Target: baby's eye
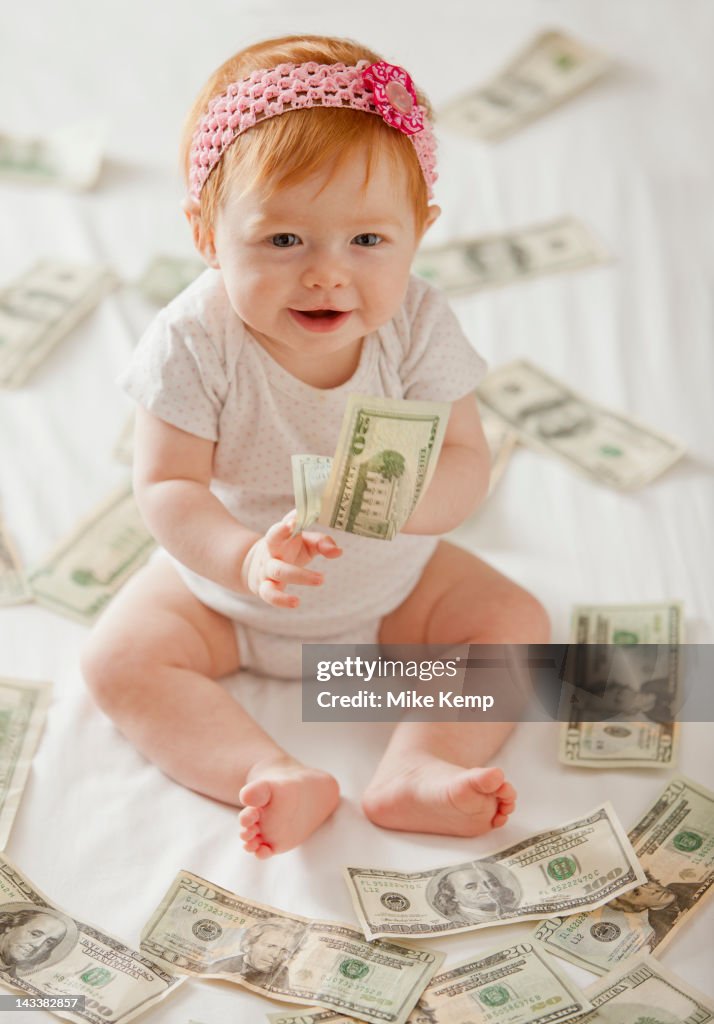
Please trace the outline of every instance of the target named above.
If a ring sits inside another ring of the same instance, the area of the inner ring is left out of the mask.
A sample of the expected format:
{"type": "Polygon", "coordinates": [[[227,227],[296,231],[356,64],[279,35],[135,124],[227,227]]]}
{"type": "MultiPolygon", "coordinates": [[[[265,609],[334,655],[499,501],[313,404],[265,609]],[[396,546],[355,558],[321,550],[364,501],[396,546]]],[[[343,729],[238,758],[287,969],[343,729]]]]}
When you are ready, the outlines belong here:
{"type": "Polygon", "coordinates": [[[289,233],[281,233],[271,236],[270,241],[276,247],[289,248],[299,243],[299,238],[295,234],[289,233]]]}
{"type": "Polygon", "coordinates": [[[373,233],[363,233],[356,236],[353,240],[354,243],[360,246],[369,247],[373,247],[379,244],[382,240],[380,235],[373,233]]]}

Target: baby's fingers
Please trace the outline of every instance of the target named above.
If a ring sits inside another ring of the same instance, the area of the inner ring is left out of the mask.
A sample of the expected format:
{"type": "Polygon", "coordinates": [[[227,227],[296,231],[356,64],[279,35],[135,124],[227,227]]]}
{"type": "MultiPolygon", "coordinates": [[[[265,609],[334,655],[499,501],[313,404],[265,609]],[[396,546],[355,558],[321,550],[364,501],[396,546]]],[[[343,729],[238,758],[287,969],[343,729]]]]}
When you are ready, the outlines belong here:
{"type": "Polygon", "coordinates": [[[265,535],[265,541],[270,555],[274,556],[278,555],[286,541],[290,539],[292,530],[292,523],[282,520],[269,528],[265,535]]]}
{"type": "Polygon", "coordinates": [[[322,584],[323,578],[321,573],[287,562],[277,558],[268,560],[265,570],[266,577],[284,586],[285,584],[315,586],[322,584]]]}
{"type": "Polygon", "coordinates": [[[284,584],[270,579],[265,579],[259,584],[258,593],[262,600],[273,607],[282,608],[294,608],[298,606],[300,600],[294,595],[284,593],[284,584]]]}
{"type": "Polygon", "coordinates": [[[331,536],[317,532],[303,532],[302,537],[311,557],[313,557],[318,554],[326,558],[335,558],[341,556],[343,551],[337,544],[331,536]]]}

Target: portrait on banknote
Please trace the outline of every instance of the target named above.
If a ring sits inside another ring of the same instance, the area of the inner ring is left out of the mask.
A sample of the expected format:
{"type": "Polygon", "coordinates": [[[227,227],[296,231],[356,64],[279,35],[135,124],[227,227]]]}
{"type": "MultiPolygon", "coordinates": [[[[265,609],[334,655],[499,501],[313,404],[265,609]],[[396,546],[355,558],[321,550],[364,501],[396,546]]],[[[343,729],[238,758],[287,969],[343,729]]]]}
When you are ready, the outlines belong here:
{"type": "Polygon", "coordinates": [[[300,943],[306,931],[304,924],[273,916],[246,929],[240,941],[240,954],[220,960],[213,966],[219,971],[239,974],[244,981],[265,987],[290,988],[290,980],[287,962],[300,943]]]}
{"type": "Polygon", "coordinates": [[[426,892],[426,899],[439,914],[456,924],[463,925],[476,924],[509,916],[518,906],[521,900],[521,888],[513,873],[501,864],[483,862],[475,862],[470,866],[447,869],[438,873],[430,882],[426,892]]]}
{"type": "Polygon", "coordinates": [[[26,976],[39,967],[46,968],[64,958],[77,941],[78,931],[75,922],[65,914],[51,907],[40,907],[35,904],[24,902],[5,905],[0,913],[0,976],[9,979],[26,976]]]}

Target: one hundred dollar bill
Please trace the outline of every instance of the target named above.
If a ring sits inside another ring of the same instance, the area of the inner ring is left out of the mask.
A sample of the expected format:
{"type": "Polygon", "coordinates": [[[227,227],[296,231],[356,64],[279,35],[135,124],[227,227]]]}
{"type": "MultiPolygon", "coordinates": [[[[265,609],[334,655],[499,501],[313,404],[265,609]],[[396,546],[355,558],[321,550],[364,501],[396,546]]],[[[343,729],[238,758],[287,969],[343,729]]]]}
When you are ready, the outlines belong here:
{"type": "Polygon", "coordinates": [[[78,189],[89,189],[96,183],[101,169],[106,128],[98,123],[82,123],[65,129],[50,137],[24,137],[0,134],[0,179],[60,185],[78,189]]]}
{"type": "Polygon", "coordinates": [[[596,482],[622,490],[629,490],[643,486],[661,474],[683,455],[684,449],[681,444],[630,418],[594,404],[525,360],[518,360],[489,372],[477,389],[479,400],[508,422],[519,435],[519,440],[536,449],[560,456],[572,467],[596,482]]]}
{"type": "Polygon", "coordinates": [[[428,402],[349,395],[330,475],[322,497],[319,523],[362,536],[388,540],[393,539],[408,519],[431,480],[441,448],[451,407],[449,403],[428,402]]]}
{"type": "Polygon", "coordinates": [[[501,477],[517,443],[517,435],[508,424],[489,408],[485,406],[480,406],[480,416],[491,459],[491,468],[489,486],[489,494],[492,493],[501,477]]]}
{"type": "Polygon", "coordinates": [[[645,875],[644,883],[594,911],[542,922],[533,935],[547,950],[597,974],[605,974],[637,954],[661,951],[711,891],[714,880],[714,792],[682,776],[674,778],[631,831],[629,837],[645,875]]]}
{"type": "MultiPolygon", "coordinates": [[[[553,958],[545,958],[531,943],[520,943],[509,947],[496,949],[465,960],[434,976],[408,1018],[408,1024],[492,1024],[559,1024],[580,1016],[591,1008],[590,1002],[562,972],[554,970],[553,958]]],[[[317,1010],[306,1014],[296,1013],[268,1014],[271,1024],[353,1024],[350,1019],[330,1012],[317,1010]]]]}
{"type": "Polygon", "coordinates": [[[131,465],[133,461],[135,420],[135,415],[132,413],[126,421],[113,449],[113,457],[119,462],[126,465],[131,465]]]}
{"type": "Polygon", "coordinates": [[[549,273],[576,269],[606,261],[609,257],[603,246],[582,223],[572,217],[564,217],[547,223],[520,230],[466,240],[456,240],[441,246],[420,250],[415,257],[414,271],[434,285],[453,295],[465,294],[484,288],[504,285],[549,273]]]}
{"type": "Polygon", "coordinates": [[[0,855],[0,925],[3,931],[0,964],[0,984],[34,997],[85,996],[85,1010],[52,1009],[56,1015],[79,1024],[125,1024],[163,999],[184,980],[173,975],[121,941],[92,925],[73,918],[49,900],[4,856],[0,855]]]}
{"type": "Polygon", "coordinates": [[[147,955],[178,973],[223,978],[275,999],[296,1003],[322,1006],[373,1024],[402,1024],[445,957],[440,953],[394,943],[370,943],[352,926],[338,922],[318,921],[287,913],[234,894],[188,872],[180,872],[142,933],[141,947],[147,955]]]}
{"type": "Polygon", "coordinates": [[[679,601],[659,604],[588,606],[576,606],[573,613],[571,636],[575,686],[564,684],[560,718],[559,760],[566,764],[587,768],[672,767],[676,762],[680,728],[675,719],[679,705],[681,680],[680,646],[683,640],[683,608],[679,601]]]}
{"type": "Polygon", "coordinates": [[[646,881],[646,877],[610,804],[606,802],[585,816],[474,861],[418,872],[407,872],[354,867],[345,868],[345,876],[357,915],[368,939],[384,937],[424,938],[561,914],[564,907],[594,908],[646,881]]]}
{"type": "Polygon", "coordinates": [[[24,790],[33,757],[45,721],[52,684],[0,677],[0,850],[4,849],[24,790]]]}
{"type": "Polygon", "coordinates": [[[144,524],[129,485],[120,489],[76,527],[28,577],[36,601],[51,610],[90,625],[124,583],[148,558],[155,546],[155,542],[144,524]]]}
{"type": "Polygon", "coordinates": [[[105,267],[79,266],[55,262],[41,262],[12,282],[0,289],[0,388],[12,388],[21,386],[55,346],[64,338],[116,283],[114,275],[105,267]]]}
{"type": "Polygon", "coordinates": [[[2,521],[0,521],[0,606],[12,605],[32,601],[32,593],[28,584],[18,556],[2,521]]]}
{"type": "Polygon", "coordinates": [[[594,82],[611,67],[611,59],[592,48],[559,31],[548,31],[538,36],[488,83],[446,106],[439,114],[439,123],[476,138],[494,141],[506,137],[569,99],[594,82]]]}
{"type": "Polygon", "coordinates": [[[175,257],[166,255],[158,255],[151,262],[144,271],[139,281],[139,288],[145,296],[155,302],[163,305],[167,303],[182,291],[206,269],[206,264],[199,259],[175,257]]]}
{"type": "Polygon", "coordinates": [[[591,985],[585,992],[595,1009],[583,1017],[579,1024],[667,1024],[710,1024],[714,1019],[714,999],[697,990],[649,956],[637,956],[622,969],[591,985]]]}

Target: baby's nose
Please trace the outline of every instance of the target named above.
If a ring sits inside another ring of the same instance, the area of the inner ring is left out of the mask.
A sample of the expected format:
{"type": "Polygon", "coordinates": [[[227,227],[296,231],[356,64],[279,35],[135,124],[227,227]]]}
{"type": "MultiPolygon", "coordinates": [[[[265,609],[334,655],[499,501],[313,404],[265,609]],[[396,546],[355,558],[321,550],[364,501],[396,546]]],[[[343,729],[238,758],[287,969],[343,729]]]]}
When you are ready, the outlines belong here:
{"type": "Polygon", "coordinates": [[[326,254],[319,256],[315,256],[305,270],[303,276],[303,284],[307,287],[313,289],[317,288],[328,289],[346,286],[349,282],[349,273],[346,265],[332,254],[326,254]]]}

